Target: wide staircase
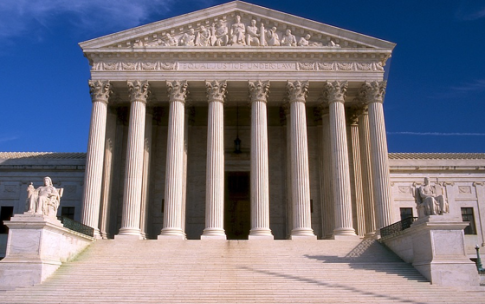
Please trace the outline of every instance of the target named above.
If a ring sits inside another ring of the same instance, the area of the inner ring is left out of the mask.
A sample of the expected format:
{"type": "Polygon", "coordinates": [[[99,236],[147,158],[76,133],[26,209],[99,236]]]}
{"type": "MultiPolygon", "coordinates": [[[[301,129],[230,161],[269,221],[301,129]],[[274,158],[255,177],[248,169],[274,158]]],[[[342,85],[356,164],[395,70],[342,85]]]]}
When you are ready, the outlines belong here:
{"type": "Polygon", "coordinates": [[[411,266],[403,262],[379,243],[369,239],[346,241],[323,240],[315,241],[165,241],[150,240],[146,241],[112,240],[97,241],[74,260],[61,266],[53,276],[40,285],[0,293],[0,303],[201,303],[485,303],[485,291],[478,287],[471,291],[462,291],[431,285],[411,266]]]}

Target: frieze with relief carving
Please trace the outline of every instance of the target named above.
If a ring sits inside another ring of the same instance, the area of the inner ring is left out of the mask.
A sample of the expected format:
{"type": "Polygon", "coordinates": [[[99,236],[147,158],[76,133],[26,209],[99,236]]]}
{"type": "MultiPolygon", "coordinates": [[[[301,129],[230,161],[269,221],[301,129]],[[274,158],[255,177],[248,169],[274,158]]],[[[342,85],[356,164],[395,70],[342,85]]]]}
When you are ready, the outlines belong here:
{"type": "Polygon", "coordinates": [[[178,62],[170,62],[139,60],[141,61],[123,62],[97,62],[93,64],[92,70],[95,71],[190,71],[209,70],[215,71],[222,70],[239,70],[250,71],[254,70],[263,71],[281,70],[292,71],[336,71],[347,72],[351,71],[374,72],[383,72],[383,67],[382,62],[378,61],[369,62],[337,61],[314,62],[274,61],[243,62],[236,61],[178,62]]]}
{"type": "Polygon", "coordinates": [[[304,47],[337,48],[345,47],[358,48],[366,47],[349,41],[340,41],[340,39],[315,32],[281,23],[274,20],[267,20],[259,18],[253,18],[247,15],[231,14],[231,16],[222,16],[200,21],[194,24],[190,24],[177,28],[160,32],[156,32],[148,35],[112,45],[109,47],[128,48],[152,48],[175,47],[231,47],[236,46],[259,47],[304,47]],[[343,47],[340,43],[344,43],[343,47]]]}

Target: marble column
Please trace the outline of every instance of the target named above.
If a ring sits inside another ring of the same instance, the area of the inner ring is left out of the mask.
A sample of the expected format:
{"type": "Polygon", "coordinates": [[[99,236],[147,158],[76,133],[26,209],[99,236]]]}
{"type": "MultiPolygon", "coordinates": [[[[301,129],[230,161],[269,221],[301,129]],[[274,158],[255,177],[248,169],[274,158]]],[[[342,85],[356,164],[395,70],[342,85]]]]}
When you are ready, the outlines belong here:
{"type": "Polygon", "coordinates": [[[269,175],[268,152],[267,119],[267,110],[266,106],[270,85],[269,81],[263,82],[259,81],[249,82],[249,86],[251,106],[251,187],[251,229],[249,235],[249,239],[274,239],[270,229],[269,202],[269,175]]]}
{"type": "Polygon", "coordinates": [[[333,231],[335,227],[334,212],[333,185],[331,153],[330,134],[330,125],[329,108],[324,106],[321,110],[322,122],[322,158],[323,190],[322,188],[323,196],[323,207],[322,211],[324,214],[324,238],[328,239],[333,236],[333,231]]]}
{"type": "Polygon", "coordinates": [[[140,226],[142,237],[146,240],[147,228],[148,203],[149,201],[150,177],[151,149],[152,151],[152,136],[153,112],[151,108],[149,108],[146,113],[145,132],[143,159],[143,166],[142,189],[141,197],[140,216],[140,226]]]}
{"type": "Polygon", "coordinates": [[[290,104],[291,120],[291,167],[293,214],[293,228],[291,234],[291,239],[298,239],[303,238],[316,239],[311,226],[310,193],[308,154],[306,111],[305,104],[308,91],[308,82],[295,81],[287,83],[290,104]]]}
{"type": "Polygon", "coordinates": [[[166,174],[165,183],[165,205],[163,227],[158,239],[168,238],[177,239],[186,239],[182,223],[185,219],[182,218],[183,198],[183,175],[184,166],[183,162],[184,158],[184,136],[185,114],[185,106],[186,98],[188,93],[187,89],[188,85],[186,81],[175,81],[171,82],[167,82],[167,86],[169,94],[170,109],[169,114],[168,134],[167,147],[166,174]]]}
{"type": "Polygon", "coordinates": [[[97,80],[90,80],[89,85],[93,104],[92,111],[88,144],[87,152],[83,194],[82,213],[81,219],[82,223],[93,228],[95,237],[100,239],[101,235],[98,227],[102,184],[105,141],[107,114],[107,106],[110,93],[110,82],[106,80],[105,81],[97,80]]]}
{"type": "Polygon", "coordinates": [[[286,125],[286,152],[285,156],[286,164],[286,194],[287,198],[286,203],[286,211],[287,209],[286,216],[287,220],[286,227],[286,235],[289,239],[291,235],[291,231],[293,227],[293,208],[291,186],[292,181],[291,178],[291,119],[290,104],[285,102],[283,109],[285,117],[286,125]]]}
{"type": "Polygon", "coordinates": [[[385,81],[375,81],[369,82],[367,81],[362,85],[360,94],[363,101],[368,107],[369,122],[371,149],[371,153],[372,159],[371,164],[373,180],[373,191],[375,203],[376,227],[378,229],[392,224],[390,184],[390,176],[388,158],[388,152],[384,116],[383,105],[386,83],[385,81]]]}
{"type": "Polygon", "coordinates": [[[324,97],[329,105],[330,127],[330,136],[332,156],[332,171],[334,180],[333,185],[333,194],[335,203],[334,208],[335,219],[334,238],[345,236],[355,236],[355,232],[352,221],[352,212],[351,191],[348,153],[344,103],[347,86],[346,82],[333,81],[333,82],[327,81],[324,85],[324,97]]]}
{"type": "Polygon", "coordinates": [[[354,205],[353,213],[355,209],[354,220],[354,228],[359,236],[364,236],[365,232],[365,222],[364,205],[363,192],[362,179],[361,162],[360,147],[358,123],[358,117],[359,113],[354,108],[347,114],[348,132],[349,154],[350,174],[352,190],[351,192],[352,196],[352,201],[354,205]]]}
{"type": "Polygon", "coordinates": [[[207,96],[209,105],[208,110],[207,156],[206,183],[206,201],[205,228],[200,239],[226,239],[224,228],[224,103],[226,95],[226,89],[227,85],[226,81],[206,81],[207,96]]]}
{"type": "Polygon", "coordinates": [[[149,86],[148,81],[140,81],[136,80],[127,82],[129,88],[131,105],[130,106],[130,112],[126,159],[125,173],[123,195],[123,206],[121,226],[119,233],[115,238],[126,237],[130,237],[142,239],[140,227],[140,212],[142,188],[145,133],[146,102],[149,93],[148,88],[149,86]]]}
{"type": "Polygon", "coordinates": [[[102,239],[108,239],[111,237],[109,233],[109,226],[110,212],[111,208],[113,175],[114,163],[113,155],[115,146],[116,132],[116,126],[117,116],[115,111],[111,109],[108,114],[105,147],[104,167],[101,206],[100,229],[102,239]]]}
{"type": "Polygon", "coordinates": [[[362,181],[364,203],[364,207],[366,231],[365,236],[371,237],[371,236],[375,235],[376,229],[374,205],[373,184],[371,165],[370,135],[368,112],[367,106],[364,106],[358,121],[360,146],[361,150],[361,159],[362,181]]]}

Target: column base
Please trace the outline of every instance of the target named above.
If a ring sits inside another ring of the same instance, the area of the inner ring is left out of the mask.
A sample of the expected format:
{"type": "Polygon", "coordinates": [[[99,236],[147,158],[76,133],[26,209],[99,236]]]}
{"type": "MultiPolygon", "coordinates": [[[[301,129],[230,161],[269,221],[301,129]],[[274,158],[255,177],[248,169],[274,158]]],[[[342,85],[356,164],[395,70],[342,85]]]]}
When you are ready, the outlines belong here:
{"type": "Polygon", "coordinates": [[[292,230],[290,238],[292,240],[298,240],[300,239],[311,240],[311,239],[316,240],[317,238],[315,234],[314,236],[313,230],[310,228],[296,228],[292,230]]]}
{"type": "Polygon", "coordinates": [[[357,236],[354,229],[352,228],[337,228],[333,230],[333,238],[335,238],[335,236],[349,236],[354,237],[352,236],[357,236]]]}
{"type": "Polygon", "coordinates": [[[255,229],[251,229],[248,238],[250,240],[262,240],[260,239],[269,240],[274,240],[274,236],[272,234],[270,229],[261,228],[257,228],[255,229]]]}
{"type": "Polygon", "coordinates": [[[157,238],[158,240],[165,239],[171,239],[182,240],[186,240],[186,236],[184,232],[180,229],[174,228],[165,228],[163,229],[162,229],[161,233],[157,238]]]}
{"type": "Polygon", "coordinates": [[[207,228],[203,230],[203,235],[201,235],[201,240],[225,240],[227,239],[224,229],[216,228],[207,228]]]}
{"type": "Polygon", "coordinates": [[[132,228],[121,228],[118,234],[119,235],[115,235],[115,239],[137,239],[141,240],[143,239],[140,229],[132,228]]]}

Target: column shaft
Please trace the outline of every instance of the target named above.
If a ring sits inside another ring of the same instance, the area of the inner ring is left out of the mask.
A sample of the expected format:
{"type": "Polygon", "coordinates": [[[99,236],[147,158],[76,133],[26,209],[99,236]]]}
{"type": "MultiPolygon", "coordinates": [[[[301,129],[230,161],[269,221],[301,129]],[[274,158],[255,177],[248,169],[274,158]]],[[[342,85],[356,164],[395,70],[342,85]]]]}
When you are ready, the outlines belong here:
{"type": "Polygon", "coordinates": [[[110,212],[111,208],[112,189],[112,178],[114,166],[113,164],[114,160],[113,158],[114,148],[116,136],[116,123],[117,117],[115,113],[109,113],[107,121],[107,126],[105,146],[104,168],[103,177],[103,186],[101,206],[101,210],[100,227],[101,236],[104,240],[110,238],[109,227],[110,212]]]}
{"type": "Polygon", "coordinates": [[[322,153],[323,171],[323,200],[324,224],[325,238],[331,238],[333,235],[333,231],[335,227],[334,210],[333,188],[332,165],[331,155],[330,132],[330,120],[328,111],[328,107],[324,113],[323,111],[322,118],[322,141],[323,149],[322,153]]]}
{"type": "Polygon", "coordinates": [[[226,239],[224,228],[224,117],[223,113],[224,109],[223,103],[218,101],[209,102],[208,117],[207,157],[206,184],[206,203],[205,226],[202,239],[212,238],[221,239],[226,239]]]}
{"type": "Polygon", "coordinates": [[[364,206],[365,214],[366,236],[370,236],[374,235],[376,230],[374,206],[373,183],[371,164],[370,139],[368,114],[365,109],[359,118],[359,134],[361,153],[361,166],[362,174],[364,206]]]}
{"type": "Polygon", "coordinates": [[[291,158],[292,162],[291,167],[292,189],[293,213],[293,227],[291,235],[291,239],[304,238],[311,238],[316,239],[311,226],[310,193],[308,154],[308,144],[305,102],[308,85],[307,83],[302,83],[298,82],[288,84],[290,99],[291,125],[291,158]]]}
{"type": "Polygon", "coordinates": [[[153,116],[151,112],[147,112],[145,126],[145,135],[143,157],[143,166],[142,189],[141,197],[140,216],[140,226],[142,237],[146,240],[147,228],[148,203],[149,201],[150,177],[151,150],[152,148],[152,130],[153,116]]]}
{"type": "Polygon", "coordinates": [[[287,220],[286,227],[286,234],[289,239],[291,235],[291,231],[293,227],[293,207],[291,187],[292,183],[291,174],[291,123],[290,104],[286,104],[284,109],[286,118],[286,155],[285,153],[286,161],[286,192],[287,200],[286,204],[287,212],[286,216],[287,220]]]}
{"type": "Polygon", "coordinates": [[[166,238],[185,239],[185,234],[182,228],[182,223],[185,219],[182,218],[183,196],[184,143],[185,105],[187,83],[175,81],[173,82],[166,82],[169,90],[170,104],[168,129],[167,152],[166,168],[165,191],[165,204],[163,228],[158,238],[166,238]]]}
{"type": "Polygon", "coordinates": [[[251,193],[251,227],[249,239],[258,239],[263,238],[274,239],[270,229],[269,202],[269,175],[268,152],[267,119],[267,113],[266,104],[269,91],[269,82],[259,82],[249,82],[251,98],[251,185],[250,189],[251,193]]]}
{"type": "Polygon", "coordinates": [[[332,158],[332,172],[334,177],[333,192],[335,203],[334,207],[335,217],[335,223],[334,236],[351,236],[355,235],[355,231],[353,227],[352,218],[351,190],[350,185],[349,165],[347,143],[344,103],[337,101],[329,102],[330,127],[332,158]]]}
{"type": "Polygon", "coordinates": [[[94,228],[95,237],[100,238],[99,227],[98,229],[101,196],[101,192],[103,172],[104,150],[107,115],[107,106],[110,89],[109,81],[89,81],[93,103],[87,152],[83,194],[82,215],[81,221],[86,225],[94,228]]]}
{"type": "Polygon", "coordinates": [[[361,236],[365,235],[365,224],[364,203],[363,196],[362,175],[361,164],[360,145],[358,127],[357,121],[352,121],[349,127],[350,138],[349,143],[350,152],[349,156],[351,165],[350,167],[352,190],[352,199],[355,204],[355,217],[356,221],[354,224],[354,229],[356,229],[357,234],[361,236]]]}
{"type": "Polygon", "coordinates": [[[382,103],[376,102],[369,104],[369,117],[372,163],[372,171],[374,191],[375,207],[377,229],[393,224],[391,213],[390,177],[389,170],[387,142],[384,119],[384,115],[382,103]]]}
{"type": "Polygon", "coordinates": [[[140,213],[143,171],[144,145],[145,115],[146,113],[146,104],[141,101],[132,101],[130,108],[130,112],[128,138],[125,172],[124,188],[122,221],[119,235],[133,236],[138,238],[142,238],[140,227],[140,213]]]}

